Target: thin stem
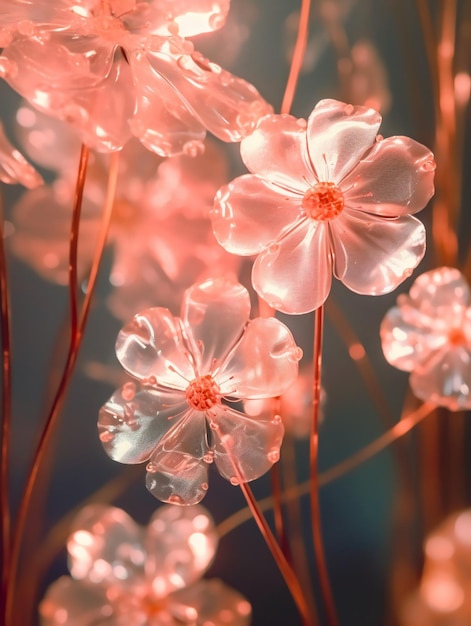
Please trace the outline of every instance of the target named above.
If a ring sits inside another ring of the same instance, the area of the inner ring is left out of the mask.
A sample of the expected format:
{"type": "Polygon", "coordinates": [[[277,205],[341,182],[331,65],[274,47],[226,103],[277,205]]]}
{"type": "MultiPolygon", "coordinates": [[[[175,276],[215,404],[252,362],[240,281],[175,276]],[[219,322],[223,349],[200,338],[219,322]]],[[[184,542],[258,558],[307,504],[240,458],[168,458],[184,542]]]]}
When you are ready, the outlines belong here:
{"type": "Polygon", "coordinates": [[[311,4],[311,0],[302,0],[297,37],[294,50],[288,78],[281,106],[281,114],[287,114],[290,112],[294,97],[305,53],[307,43],[309,22],[311,4]]]}
{"type": "Polygon", "coordinates": [[[11,413],[11,370],[10,303],[6,257],[4,242],[4,219],[1,200],[0,201],[0,294],[1,322],[2,364],[2,415],[0,487],[1,497],[0,503],[1,507],[0,521],[1,525],[2,557],[2,568],[0,598],[0,605],[4,607],[7,591],[10,560],[10,540],[11,522],[10,499],[9,467],[10,449],[11,413]]]}
{"type": "MultiPolygon", "coordinates": [[[[436,406],[428,402],[422,405],[399,421],[395,426],[372,442],[348,458],[329,469],[319,474],[319,487],[322,487],[336,480],[359,466],[408,433],[418,424],[435,410],[436,406]]],[[[218,527],[218,533],[221,538],[236,528],[241,524],[251,519],[251,510],[247,507],[226,518],[218,527]]],[[[310,493],[310,481],[306,481],[284,492],[282,496],[283,502],[287,502],[310,493]]],[[[265,512],[273,507],[273,497],[266,497],[259,502],[260,511],[265,512]]]]}
{"type": "Polygon", "coordinates": [[[276,534],[283,553],[287,560],[287,561],[291,563],[291,559],[288,541],[283,518],[282,505],[282,493],[281,478],[280,461],[271,467],[271,480],[273,500],[274,504],[273,508],[274,514],[274,522],[276,534]]]}
{"type": "Polygon", "coordinates": [[[321,387],[322,353],[324,307],[320,306],[314,313],[314,335],[313,358],[314,377],[313,384],[313,410],[310,441],[310,492],[312,533],[315,556],[322,594],[326,610],[329,626],[337,626],[338,620],[336,613],[335,604],[331,588],[325,555],[322,534],[319,494],[318,456],[319,444],[319,418],[321,387]]]}

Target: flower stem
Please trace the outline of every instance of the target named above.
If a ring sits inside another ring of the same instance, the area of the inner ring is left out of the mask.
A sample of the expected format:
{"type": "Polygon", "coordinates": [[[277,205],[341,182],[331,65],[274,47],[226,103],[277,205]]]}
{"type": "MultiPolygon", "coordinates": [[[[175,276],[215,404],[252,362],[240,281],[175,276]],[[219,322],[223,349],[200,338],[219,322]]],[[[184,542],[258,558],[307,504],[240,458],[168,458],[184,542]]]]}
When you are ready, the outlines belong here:
{"type": "Polygon", "coordinates": [[[315,556],[323,599],[325,605],[329,626],[337,626],[338,620],[329,578],[325,556],[322,536],[319,494],[318,455],[319,443],[319,433],[318,435],[321,383],[323,326],[324,310],[323,305],[314,312],[314,335],[313,358],[314,375],[313,384],[313,415],[310,440],[310,492],[311,512],[312,532],[315,556]]]}
{"type": "Polygon", "coordinates": [[[298,81],[304,58],[308,36],[308,30],[311,4],[311,0],[302,0],[297,37],[294,50],[288,78],[282,102],[281,109],[281,114],[289,114],[293,101],[298,81]]]}

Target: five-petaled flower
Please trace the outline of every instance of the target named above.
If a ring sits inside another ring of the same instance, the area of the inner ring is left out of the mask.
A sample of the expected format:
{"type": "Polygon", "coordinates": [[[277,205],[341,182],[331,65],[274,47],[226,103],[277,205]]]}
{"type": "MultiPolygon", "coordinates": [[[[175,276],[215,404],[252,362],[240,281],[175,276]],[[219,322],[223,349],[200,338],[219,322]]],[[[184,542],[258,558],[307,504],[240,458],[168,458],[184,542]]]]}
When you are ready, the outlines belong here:
{"type": "Polygon", "coordinates": [[[307,122],[285,115],[269,115],[261,119],[255,131],[241,142],[241,157],[252,174],[239,177],[219,191],[212,214],[214,234],[226,250],[239,255],[258,255],[253,268],[252,279],[254,288],[272,307],[289,314],[307,313],[321,306],[330,292],[332,273],[354,292],[371,295],[389,293],[408,277],[423,257],[425,250],[425,230],[420,221],[410,215],[423,208],[432,195],[435,164],[432,153],[422,145],[406,137],[383,138],[376,136],[382,116],[372,109],[324,99],[314,109],[307,122]]]}
{"type": "Polygon", "coordinates": [[[229,7],[229,0],[63,0],[40,0],[30,1],[10,0],[7,6],[0,10],[0,74],[11,86],[39,109],[74,124],[86,144],[100,151],[118,151],[133,134],[149,149],[164,157],[183,152],[191,154],[200,149],[207,129],[224,141],[238,141],[252,130],[259,118],[272,110],[253,86],[204,58],[185,37],[214,30],[222,26],[229,7]]]}
{"type": "Polygon", "coordinates": [[[250,620],[251,606],[241,595],[218,580],[199,580],[216,553],[217,537],[213,521],[206,510],[200,506],[186,508],[166,506],[160,508],[152,517],[146,529],[142,529],[121,509],[94,504],[82,510],[74,522],[67,545],[72,578],[64,575],[50,586],[40,606],[41,626],[58,626],[64,624],[114,626],[134,625],[145,626],[203,626],[210,623],[216,626],[247,626],[250,620]]]}
{"type": "Polygon", "coordinates": [[[249,294],[241,284],[220,279],[210,279],[187,289],[183,301],[181,319],[172,316],[167,309],[153,308],[140,313],[119,333],[116,346],[117,355],[122,365],[141,385],[129,382],[116,391],[100,411],[98,426],[101,440],[110,458],[123,463],[139,463],[147,461],[147,487],[159,500],[181,504],[195,504],[203,498],[208,487],[208,466],[214,461],[220,473],[234,484],[251,481],[261,476],[278,460],[283,434],[281,417],[251,418],[227,404],[245,399],[274,397],[284,392],[296,379],[301,352],[286,325],[273,318],[257,318],[248,322],[250,310],[249,294]]]}
{"type": "Polygon", "coordinates": [[[430,401],[453,411],[471,408],[471,298],[469,286],[461,273],[455,268],[441,267],[420,275],[413,284],[408,295],[399,295],[396,306],[387,313],[381,325],[381,335],[383,351],[388,362],[399,369],[411,372],[409,381],[412,390],[419,399],[430,401]]]}

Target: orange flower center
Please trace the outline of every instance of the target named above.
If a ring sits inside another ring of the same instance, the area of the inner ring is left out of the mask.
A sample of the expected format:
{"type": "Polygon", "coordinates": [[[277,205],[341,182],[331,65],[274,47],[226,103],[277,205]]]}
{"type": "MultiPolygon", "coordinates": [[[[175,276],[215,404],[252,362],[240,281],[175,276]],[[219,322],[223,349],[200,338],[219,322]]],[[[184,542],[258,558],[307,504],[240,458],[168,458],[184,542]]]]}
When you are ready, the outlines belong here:
{"type": "Polygon", "coordinates": [[[467,343],[467,339],[465,334],[461,328],[454,328],[449,331],[448,337],[450,344],[455,347],[461,346],[467,343]]]}
{"type": "Polygon", "coordinates": [[[305,194],[302,201],[302,207],[310,218],[321,221],[334,219],[341,213],[344,207],[344,197],[342,192],[333,182],[319,182],[308,190],[305,194]]]}
{"type": "Polygon", "coordinates": [[[196,410],[200,411],[204,411],[211,408],[220,401],[220,389],[218,385],[210,375],[206,375],[197,378],[189,384],[186,390],[186,398],[189,405],[196,410]]]}

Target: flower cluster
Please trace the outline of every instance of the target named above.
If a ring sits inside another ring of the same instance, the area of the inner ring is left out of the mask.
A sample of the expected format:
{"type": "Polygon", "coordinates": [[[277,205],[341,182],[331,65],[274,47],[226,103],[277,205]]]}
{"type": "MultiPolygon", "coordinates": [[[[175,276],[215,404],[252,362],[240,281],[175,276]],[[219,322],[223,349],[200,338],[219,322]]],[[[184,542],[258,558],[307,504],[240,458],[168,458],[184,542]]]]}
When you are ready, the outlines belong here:
{"type": "Polygon", "coordinates": [[[262,475],[278,460],[283,434],[283,425],[279,416],[258,419],[250,417],[229,405],[243,399],[275,397],[289,388],[296,378],[301,353],[287,327],[274,318],[258,318],[248,322],[250,307],[249,293],[242,285],[220,279],[211,279],[193,286],[185,292],[180,319],[173,316],[166,308],[152,308],[138,314],[118,335],[116,349],[119,362],[141,385],[129,381],[116,391],[100,411],[98,426],[101,440],[110,458],[123,463],[141,463],[147,460],[147,487],[159,500],[182,504],[195,504],[203,498],[208,488],[208,467],[214,461],[220,473],[234,484],[251,481],[262,475]]]}
{"type": "Polygon", "coordinates": [[[463,275],[455,268],[441,267],[420,275],[413,284],[408,295],[399,295],[396,306],[387,313],[381,325],[381,334],[383,351],[388,362],[400,369],[411,373],[409,381],[412,390],[417,397],[425,401],[429,401],[453,411],[471,408],[471,296],[469,287],[463,275]]]}
{"type": "Polygon", "coordinates": [[[85,626],[96,624],[111,626],[125,625],[156,626],[203,626],[209,624],[216,626],[248,626],[251,610],[250,604],[238,593],[217,580],[199,580],[216,554],[217,536],[212,519],[202,506],[184,508],[163,506],[153,515],[146,529],[142,529],[121,509],[96,505],[84,508],[74,522],[67,546],[72,577],[63,576],[50,586],[40,606],[41,626],[58,626],[64,623],[85,626]]]}
{"type": "Polygon", "coordinates": [[[252,85],[205,59],[184,37],[214,30],[222,26],[229,6],[229,0],[143,0],[55,0],[54,4],[47,0],[11,0],[0,12],[0,46],[4,48],[0,60],[0,75],[19,93],[41,110],[72,123],[79,131],[84,142],[99,151],[117,151],[134,135],[149,149],[163,156],[199,151],[208,130],[224,141],[238,141],[252,130],[260,116],[270,112],[271,108],[252,85]]]}

